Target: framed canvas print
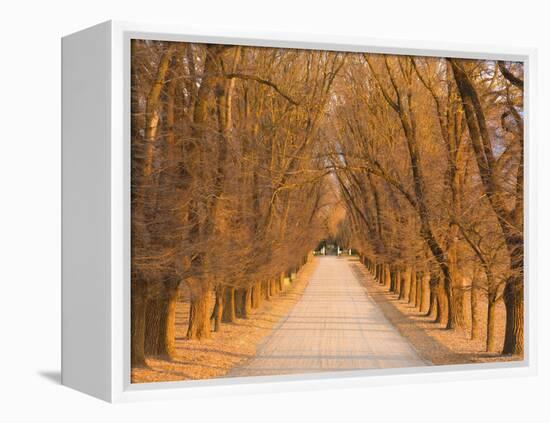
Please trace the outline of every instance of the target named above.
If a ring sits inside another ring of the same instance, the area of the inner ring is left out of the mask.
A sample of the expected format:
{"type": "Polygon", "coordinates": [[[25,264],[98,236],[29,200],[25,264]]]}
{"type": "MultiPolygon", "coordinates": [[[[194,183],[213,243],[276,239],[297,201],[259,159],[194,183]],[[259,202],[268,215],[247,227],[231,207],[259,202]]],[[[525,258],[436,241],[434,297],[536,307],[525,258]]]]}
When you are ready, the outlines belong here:
{"type": "Polygon", "coordinates": [[[534,271],[529,224],[534,221],[531,120],[534,52],[527,50],[283,34],[233,34],[150,25],[108,22],[63,38],[63,302],[62,383],[108,401],[373,384],[527,374],[534,371],[534,271]]]}

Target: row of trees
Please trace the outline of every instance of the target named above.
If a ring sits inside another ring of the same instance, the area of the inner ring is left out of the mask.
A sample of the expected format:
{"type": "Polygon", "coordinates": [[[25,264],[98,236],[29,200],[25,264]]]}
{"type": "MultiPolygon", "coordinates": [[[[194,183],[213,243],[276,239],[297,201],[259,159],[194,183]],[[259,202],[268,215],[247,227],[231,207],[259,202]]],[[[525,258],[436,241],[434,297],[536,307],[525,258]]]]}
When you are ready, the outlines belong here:
{"type": "Polygon", "coordinates": [[[191,339],[207,338],[225,322],[232,322],[236,316],[247,317],[251,309],[280,290],[282,275],[296,271],[322,236],[332,202],[331,191],[323,181],[329,171],[322,171],[320,148],[321,126],[337,74],[344,63],[344,56],[336,53],[134,40],[132,46],[131,136],[132,140],[132,227],[131,298],[132,366],[143,366],[147,355],[173,357],[175,353],[175,312],[179,289],[184,283],[192,294],[187,337],[191,339]],[[215,305],[210,303],[215,292],[215,305]]]}
{"type": "Polygon", "coordinates": [[[478,323],[475,314],[477,293],[487,297],[487,350],[495,350],[495,305],[503,299],[506,311],[505,336],[502,352],[506,354],[523,354],[523,342],[523,98],[522,63],[362,54],[351,57],[336,89],[330,120],[330,141],[326,144],[327,154],[347,210],[346,225],[353,229],[340,232],[342,240],[360,251],[366,263],[381,283],[421,309],[424,297],[429,298],[429,312],[448,329],[465,327],[464,293],[472,291],[472,326],[478,323]]]}
{"type": "MultiPolygon", "coordinates": [[[[203,339],[237,316],[246,317],[252,307],[276,292],[282,275],[298,268],[320,239],[337,235],[340,244],[358,250],[375,273],[390,289],[419,305],[423,296],[429,300],[431,313],[449,329],[464,326],[464,293],[471,289],[488,296],[487,320],[495,319],[495,304],[503,299],[506,307],[506,332],[503,353],[523,353],[523,92],[522,63],[395,56],[134,40],[132,44],[131,136],[132,140],[132,366],[144,365],[146,355],[175,356],[175,309],[180,287],[185,284],[192,295],[187,338],[203,339]]],[[[489,348],[493,338],[489,321],[489,348]]]]}

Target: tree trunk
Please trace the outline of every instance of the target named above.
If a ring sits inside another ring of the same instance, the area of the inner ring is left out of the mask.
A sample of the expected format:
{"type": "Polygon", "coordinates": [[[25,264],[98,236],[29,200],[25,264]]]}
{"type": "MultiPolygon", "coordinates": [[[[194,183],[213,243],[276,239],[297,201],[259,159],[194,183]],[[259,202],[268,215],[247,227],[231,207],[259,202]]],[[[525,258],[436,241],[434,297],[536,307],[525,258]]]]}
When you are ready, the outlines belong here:
{"type": "Polygon", "coordinates": [[[163,291],[156,296],[148,300],[146,308],[145,327],[145,352],[146,356],[158,356],[163,355],[164,331],[166,324],[166,317],[168,302],[163,291]]]}
{"type": "Polygon", "coordinates": [[[504,302],[506,310],[506,324],[504,345],[502,354],[523,355],[524,349],[524,303],[523,280],[517,277],[513,277],[507,282],[504,293],[504,302]]]}
{"type": "Polygon", "coordinates": [[[496,303],[492,295],[489,295],[488,301],[487,314],[487,323],[486,346],[486,352],[496,352],[495,327],[496,323],[495,319],[496,303]]]}
{"type": "Polygon", "coordinates": [[[258,308],[262,305],[264,298],[262,290],[262,284],[261,282],[257,282],[255,286],[256,288],[255,290],[257,299],[256,302],[257,305],[255,306],[258,308]]]}
{"type": "Polygon", "coordinates": [[[210,337],[211,328],[210,327],[210,290],[203,288],[203,292],[195,298],[192,298],[191,302],[189,318],[189,324],[187,334],[187,339],[206,339],[210,337]]]}
{"type": "Polygon", "coordinates": [[[452,317],[454,312],[453,302],[452,285],[452,280],[447,272],[443,278],[443,285],[441,290],[441,294],[443,298],[444,308],[441,309],[444,310],[444,315],[445,329],[451,329],[455,327],[454,322],[452,317]]]}
{"type": "Polygon", "coordinates": [[[438,290],[439,292],[439,277],[432,275],[430,275],[429,286],[429,307],[426,316],[433,316],[436,322],[440,317],[440,308],[438,290]]]}
{"type": "Polygon", "coordinates": [[[479,331],[479,323],[477,317],[477,313],[478,305],[476,288],[475,283],[475,279],[472,279],[470,291],[470,305],[471,325],[470,338],[473,340],[477,338],[479,331]]]}
{"type": "Polygon", "coordinates": [[[166,318],[164,321],[165,326],[164,331],[163,346],[161,354],[165,355],[170,358],[174,358],[176,355],[176,347],[175,343],[176,339],[176,312],[179,293],[179,282],[169,286],[167,296],[168,294],[166,312],[166,318]]]}
{"type": "Polygon", "coordinates": [[[265,281],[261,282],[261,287],[263,294],[263,298],[267,301],[271,300],[270,299],[270,285],[269,281],[265,281]]]}
{"type": "Polygon", "coordinates": [[[401,288],[399,298],[401,300],[408,300],[408,296],[410,291],[411,285],[411,267],[409,266],[405,266],[405,268],[403,272],[402,271],[401,282],[401,288]]]}
{"type": "Polygon", "coordinates": [[[251,307],[252,309],[256,309],[260,306],[261,298],[262,298],[261,293],[261,287],[260,283],[255,283],[252,288],[251,301],[251,307]]]}
{"type": "Polygon", "coordinates": [[[407,279],[407,275],[408,271],[406,267],[403,271],[400,271],[399,285],[398,290],[398,299],[401,300],[406,297],[405,296],[406,287],[407,279]]]}
{"type": "Polygon", "coordinates": [[[428,310],[426,316],[430,316],[434,319],[434,323],[438,322],[438,321],[440,317],[440,309],[439,298],[436,291],[434,290],[430,290],[430,301],[428,310]]]}
{"type": "Polygon", "coordinates": [[[422,295],[424,279],[422,272],[416,272],[416,289],[414,301],[414,307],[420,311],[421,311],[422,307],[422,295]]]}
{"type": "Polygon", "coordinates": [[[390,265],[388,264],[387,263],[384,267],[384,285],[389,288],[391,284],[391,278],[390,265]]]}
{"type": "Polygon", "coordinates": [[[439,284],[436,290],[437,302],[437,309],[436,307],[437,312],[433,323],[445,323],[446,314],[449,310],[448,309],[448,303],[443,289],[439,284]]]}
{"type": "Polygon", "coordinates": [[[419,306],[419,311],[421,312],[426,308],[425,305],[427,301],[428,303],[428,308],[429,306],[429,301],[431,288],[430,285],[430,276],[429,272],[425,272],[427,273],[424,273],[421,281],[421,288],[419,306]]]}
{"type": "Polygon", "coordinates": [[[435,305],[434,312],[434,323],[440,323],[442,318],[442,305],[441,303],[442,297],[440,293],[440,289],[438,288],[435,293],[434,296],[435,300],[434,307],[435,305]]]}
{"type": "Polygon", "coordinates": [[[391,277],[390,292],[395,293],[397,292],[399,283],[400,275],[400,273],[398,269],[396,268],[394,268],[392,272],[391,277]]]}
{"type": "Polygon", "coordinates": [[[417,276],[416,272],[413,267],[411,271],[410,276],[410,282],[408,296],[408,303],[411,304],[415,304],[416,300],[417,284],[417,276]]]}
{"type": "Polygon", "coordinates": [[[452,318],[453,327],[465,327],[464,304],[464,300],[463,283],[462,279],[456,272],[455,275],[456,277],[454,281],[456,286],[453,286],[453,294],[451,298],[453,303],[452,312],[451,318],[452,318]]]}
{"type": "Polygon", "coordinates": [[[173,358],[175,355],[175,320],[179,283],[166,281],[159,288],[160,291],[155,298],[149,298],[146,308],[145,327],[145,352],[146,356],[158,356],[166,358],[173,358]]]}
{"type": "Polygon", "coordinates": [[[224,290],[224,299],[223,303],[224,305],[222,315],[222,323],[232,323],[236,320],[235,305],[235,287],[226,286],[224,290]]]}
{"type": "Polygon", "coordinates": [[[245,318],[249,318],[251,309],[251,290],[248,288],[242,288],[235,291],[235,305],[236,313],[237,317],[247,319],[245,318]]]}
{"type": "MultiPolygon", "coordinates": [[[[464,283],[461,271],[461,263],[460,259],[461,255],[458,246],[458,239],[459,227],[455,224],[451,224],[449,228],[449,244],[447,254],[449,266],[449,273],[451,281],[451,295],[446,298],[451,301],[451,327],[465,327],[465,322],[463,298],[463,287],[464,283]]],[[[458,199],[459,185],[455,166],[451,166],[451,172],[449,185],[451,189],[453,215],[456,216],[460,215],[460,202],[458,199]]]]}
{"type": "Polygon", "coordinates": [[[395,271],[395,275],[394,292],[395,294],[399,294],[400,290],[401,278],[401,273],[400,269],[397,268],[395,271]]]}
{"type": "Polygon", "coordinates": [[[268,281],[269,287],[269,296],[272,297],[277,294],[276,289],[276,287],[275,280],[272,279],[268,281]]]}
{"type": "Polygon", "coordinates": [[[147,97],[146,114],[146,126],[145,130],[146,148],[145,153],[144,168],[143,172],[146,177],[152,174],[153,160],[153,155],[160,115],[160,96],[172,57],[175,51],[175,47],[171,46],[166,50],[162,56],[158,66],[155,78],[147,97]]]}
{"type": "MultiPolygon", "coordinates": [[[[281,293],[284,289],[284,285],[285,277],[284,271],[280,276],[278,282],[279,285],[278,288],[281,293]]],[[[291,272],[289,272],[289,280],[290,278],[291,272]]]]}
{"type": "Polygon", "coordinates": [[[245,317],[249,317],[251,312],[252,306],[252,289],[250,288],[246,288],[244,296],[244,308],[246,312],[247,316],[245,317]]]}
{"type": "Polygon", "coordinates": [[[222,317],[224,307],[223,302],[224,304],[224,294],[225,288],[221,285],[216,286],[216,296],[214,308],[211,318],[213,323],[213,328],[214,332],[218,332],[221,329],[222,317]]]}
{"type": "Polygon", "coordinates": [[[135,276],[132,281],[131,292],[131,368],[144,366],[146,365],[145,358],[145,317],[147,298],[147,287],[145,281],[135,281],[135,276]]]}

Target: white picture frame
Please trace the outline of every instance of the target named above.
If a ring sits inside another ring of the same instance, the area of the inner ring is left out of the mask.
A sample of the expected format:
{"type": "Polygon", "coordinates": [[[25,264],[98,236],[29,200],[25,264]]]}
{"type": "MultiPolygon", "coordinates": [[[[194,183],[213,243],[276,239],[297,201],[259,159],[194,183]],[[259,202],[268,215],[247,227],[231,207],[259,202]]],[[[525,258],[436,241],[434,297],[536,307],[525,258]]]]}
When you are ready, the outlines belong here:
{"type": "Polygon", "coordinates": [[[179,25],[162,25],[109,21],[65,37],[62,41],[62,214],[62,384],[110,402],[180,398],[212,395],[307,390],[341,387],[370,386],[532,375],[536,373],[536,265],[534,247],[536,243],[536,170],[535,166],[536,144],[532,128],[536,90],[536,50],[523,48],[364,38],[264,32],[240,32],[195,28],[179,25]],[[525,65],[525,231],[526,235],[525,334],[525,356],[523,361],[378,370],[363,370],[333,373],[130,384],[130,53],[130,40],[134,38],[143,39],[362,52],[522,61],[525,65]]]}

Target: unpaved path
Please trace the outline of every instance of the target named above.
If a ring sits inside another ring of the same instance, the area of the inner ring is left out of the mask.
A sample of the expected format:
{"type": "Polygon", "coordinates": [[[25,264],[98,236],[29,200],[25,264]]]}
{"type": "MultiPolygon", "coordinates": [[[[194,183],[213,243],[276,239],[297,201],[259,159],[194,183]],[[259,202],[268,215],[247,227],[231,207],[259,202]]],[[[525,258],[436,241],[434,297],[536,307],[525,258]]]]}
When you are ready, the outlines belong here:
{"type": "Polygon", "coordinates": [[[374,301],[368,297],[366,290],[348,259],[341,257],[316,257],[317,265],[301,298],[287,315],[259,347],[257,355],[244,364],[232,370],[227,376],[269,375],[377,368],[417,367],[430,364],[421,359],[412,346],[406,341],[386,318],[374,301]]]}

